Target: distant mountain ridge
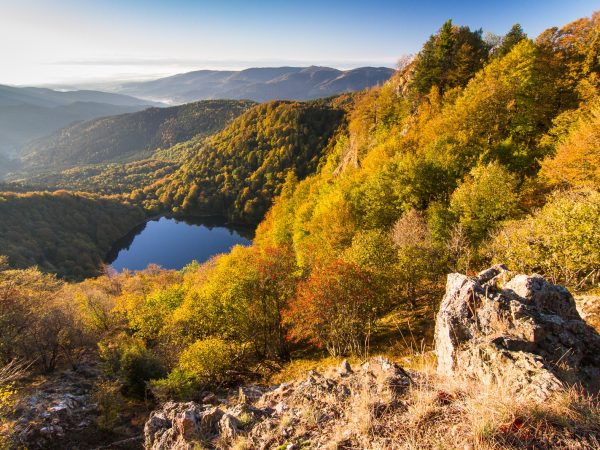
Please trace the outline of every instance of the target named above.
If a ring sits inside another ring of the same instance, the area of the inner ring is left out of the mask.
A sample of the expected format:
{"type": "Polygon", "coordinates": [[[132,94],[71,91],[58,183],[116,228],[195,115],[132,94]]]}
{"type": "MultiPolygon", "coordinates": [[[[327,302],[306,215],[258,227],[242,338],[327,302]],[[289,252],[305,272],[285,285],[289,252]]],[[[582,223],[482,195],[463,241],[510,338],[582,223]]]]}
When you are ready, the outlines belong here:
{"type": "Polygon", "coordinates": [[[164,108],[150,108],[137,112],[99,118],[85,122],[80,122],[57,131],[51,135],[31,142],[23,148],[23,169],[35,172],[60,169],[81,165],[131,161],[146,158],[159,148],[165,149],[174,145],[192,138],[205,136],[221,130],[228,122],[237,117],[256,103],[249,101],[211,100],[164,108]]]}
{"type": "Polygon", "coordinates": [[[177,104],[200,100],[215,99],[245,99],[263,102],[274,100],[308,100],[336,95],[347,92],[353,92],[380,84],[388,80],[394,72],[392,68],[380,67],[363,67],[344,71],[327,67],[311,66],[303,67],[253,68],[237,71],[200,70],[149,81],[124,83],[113,91],[151,100],[177,104]]]}
{"type": "Polygon", "coordinates": [[[27,142],[47,135],[74,122],[93,119],[99,117],[138,111],[157,104],[153,102],[132,97],[127,95],[88,90],[70,91],[66,92],[43,88],[23,87],[16,87],[0,85],[0,154],[17,157],[23,145],[27,142]]]}
{"type": "Polygon", "coordinates": [[[86,102],[101,103],[122,106],[144,106],[153,105],[151,102],[123,94],[111,93],[93,90],[83,90],[63,91],[46,88],[32,87],[16,87],[4,85],[0,85],[0,106],[14,106],[26,104],[48,107],[62,106],[78,102],[86,102]]]}

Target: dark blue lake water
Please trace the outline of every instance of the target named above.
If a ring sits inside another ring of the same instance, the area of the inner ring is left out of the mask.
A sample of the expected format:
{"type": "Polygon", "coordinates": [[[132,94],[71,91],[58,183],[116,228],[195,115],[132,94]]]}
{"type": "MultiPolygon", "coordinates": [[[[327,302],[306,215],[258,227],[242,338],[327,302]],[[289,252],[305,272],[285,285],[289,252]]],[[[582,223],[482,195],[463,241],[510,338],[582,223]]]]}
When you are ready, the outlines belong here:
{"type": "Polygon", "coordinates": [[[167,269],[180,269],[194,260],[202,263],[217,254],[227,252],[235,245],[250,245],[253,231],[249,229],[228,227],[223,221],[217,219],[187,220],[167,218],[163,217],[157,220],[150,221],[133,230],[116,244],[107,257],[107,261],[115,270],[120,271],[124,269],[135,270],[145,269],[149,264],[156,264],[167,269]]]}

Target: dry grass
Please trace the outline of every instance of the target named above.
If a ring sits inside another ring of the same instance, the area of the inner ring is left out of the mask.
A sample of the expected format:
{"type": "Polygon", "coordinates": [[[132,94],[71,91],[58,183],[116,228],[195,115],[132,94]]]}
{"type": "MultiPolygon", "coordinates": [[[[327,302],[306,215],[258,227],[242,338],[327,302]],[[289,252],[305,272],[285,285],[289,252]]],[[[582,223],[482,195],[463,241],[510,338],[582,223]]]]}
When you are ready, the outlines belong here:
{"type": "MultiPolygon", "coordinates": [[[[268,379],[268,383],[277,384],[291,381],[303,378],[311,371],[325,372],[332,367],[337,367],[345,359],[340,357],[314,357],[312,358],[304,358],[296,359],[284,365],[281,370],[273,375],[268,379]]],[[[358,357],[347,358],[351,365],[358,364],[362,361],[358,357]]]]}
{"type": "MultiPolygon", "coordinates": [[[[575,389],[558,393],[542,403],[509,395],[502,385],[487,385],[474,381],[438,377],[434,370],[435,361],[427,352],[417,357],[420,371],[411,373],[414,383],[406,392],[397,397],[388,398],[369,389],[361,389],[342,401],[339,397],[323,395],[312,399],[304,397],[300,403],[290,403],[290,408],[300,411],[293,420],[287,415],[281,416],[279,425],[260,437],[259,441],[283,444],[310,442],[309,448],[332,449],[445,449],[475,450],[518,449],[600,449],[600,403],[598,399],[575,389]],[[334,419],[321,417],[324,411],[339,411],[334,419]],[[282,429],[294,429],[282,439],[282,429]]],[[[240,436],[234,448],[247,449],[251,442],[240,436]]]]}
{"type": "MultiPolygon", "coordinates": [[[[557,394],[548,401],[539,402],[511,397],[501,386],[485,386],[478,383],[443,379],[424,375],[407,393],[397,405],[391,405],[381,413],[368,406],[375,404],[378,399],[370,397],[370,392],[363,392],[351,410],[355,420],[360,426],[354,427],[350,445],[344,448],[379,449],[535,449],[600,449],[600,404],[598,400],[574,389],[557,394]]],[[[335,435],[340,436],[349,427],[347,423],[340,423],[335,435]]]]}

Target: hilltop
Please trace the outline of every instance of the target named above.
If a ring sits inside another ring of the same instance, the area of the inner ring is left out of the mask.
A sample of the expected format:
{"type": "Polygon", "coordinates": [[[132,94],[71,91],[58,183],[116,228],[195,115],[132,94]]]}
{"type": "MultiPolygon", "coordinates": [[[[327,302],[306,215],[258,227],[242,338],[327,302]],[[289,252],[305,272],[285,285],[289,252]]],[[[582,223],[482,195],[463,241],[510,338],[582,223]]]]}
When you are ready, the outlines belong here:
{"type": "Polygon", "coordinates": [[[62,129],[47,137],[35,141],[25,146],[22,151],[23,169],[28,172],[51,171],[77,166],[139,160],[148,158],[157,150],[171,147],[178,143],[212,134],[220,130],[229,122],[255,104],[248,101],[219,101],[215,100],[193,103],[167,108],[151,108],[133,113],[107,117],[79,123],[62,129]]]}

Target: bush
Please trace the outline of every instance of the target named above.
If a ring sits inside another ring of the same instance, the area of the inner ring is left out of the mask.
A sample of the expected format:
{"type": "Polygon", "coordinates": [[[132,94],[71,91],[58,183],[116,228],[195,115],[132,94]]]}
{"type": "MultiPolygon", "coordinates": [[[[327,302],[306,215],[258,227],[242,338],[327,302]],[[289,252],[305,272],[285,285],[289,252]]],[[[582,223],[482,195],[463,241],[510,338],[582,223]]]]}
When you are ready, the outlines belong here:
{"type": "Polygon", "coordinates": [[[119,343],[99,343],[100,354],[105,363],[105,368],[108,373],[115,376],[122,382],[124,394],[136,397],[143,397],[147,392],[147,382],[153,379],[158,379],[165,376],[166,372],[160,360],[149,350],[145,346],[140,340],[128,338],[130,339],[121,339],[119,343]]]}
{"type": "Polygon", "coordinates": [[[93,400],[98,406],[99,414],[96,420],[99,428],[103,430],[112,431],[118,423],[120,411],[124,409],[125,400],[120,392],[121,388],[121,384],[117,382],[105,381],[97,384],[94,388],[92,395],[93,400]]]}
{"type": "Polygon", "coordinates": [[[194,394],[199,391],[200,386],[195,375],[188,371],[176,368],[165,378],[151,381],[150,388],[153,394],[159,401],[163,402],[169,400],[185,401],[195,399],[194,394]]]}
{"type": "Polygon", "coordinates": [[[183,351],[180,357],[178,368],[184,372],[192,375],[199,384],[214,386],[228,381],[228,373],[234,368],[236,360],[237,354],[235,346],[221,339],[215,338],[210,338],[202,340],[198,340],[183,351]]]}

